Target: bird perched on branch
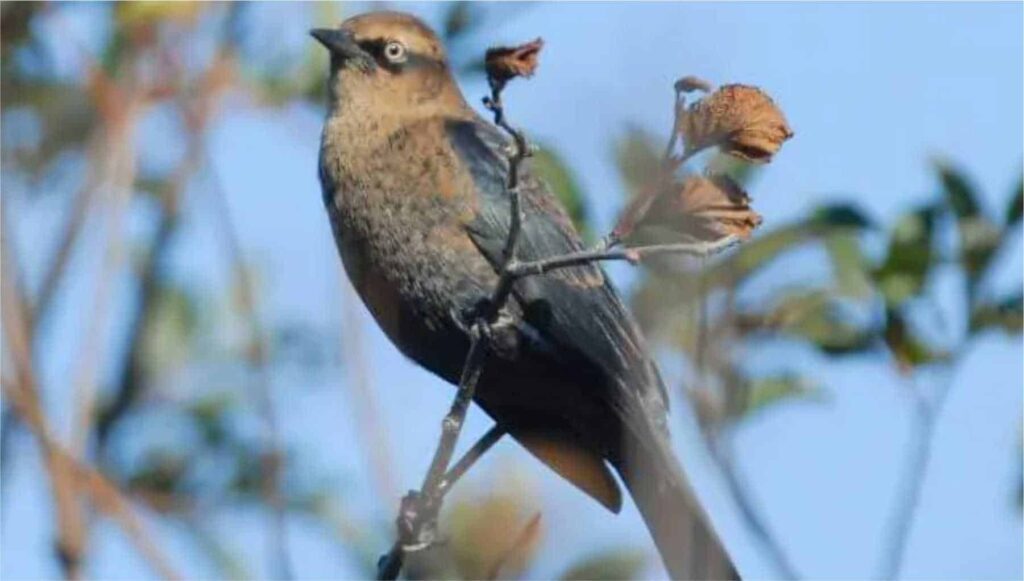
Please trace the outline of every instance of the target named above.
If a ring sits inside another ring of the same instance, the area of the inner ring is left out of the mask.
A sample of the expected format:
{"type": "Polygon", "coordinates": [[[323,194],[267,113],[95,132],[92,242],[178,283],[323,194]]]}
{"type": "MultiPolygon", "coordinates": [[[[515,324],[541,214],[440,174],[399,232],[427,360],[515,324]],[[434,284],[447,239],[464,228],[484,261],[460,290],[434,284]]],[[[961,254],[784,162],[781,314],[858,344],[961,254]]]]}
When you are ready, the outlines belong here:
{"type": "MultiPolygon", "coordinates": [[[[466,102],[452,76],[441,41],[423,22],[405,13],[379,12],[349,18],[336,29],[316,29],[311,34],[330,51],[329,110],[322,134],[319,168],[324,200],[344,266],[356,290],[384,332],[405,355],[451,383],[458,383],[470,342],[465,316],[491,294],[497,282],[511,221],[508,185],[510,139],[476,114],[466,102]]],[[[633,497],[673,578],[726,578],[737,573],[696,501],[672,452],[665,424],[667,399],[664,386],[634,322],[600,267],[591,264],[520,279],[501,313],[474,401],[536,457],[609,509],[618,513],[623,499],[611,469],[617,471],[633,497]]],[[[546,186],[524,166],[520,185],[523,219],[517,258],[526,261],[583,250],[581,241],[565,211],[546,186]]]]}

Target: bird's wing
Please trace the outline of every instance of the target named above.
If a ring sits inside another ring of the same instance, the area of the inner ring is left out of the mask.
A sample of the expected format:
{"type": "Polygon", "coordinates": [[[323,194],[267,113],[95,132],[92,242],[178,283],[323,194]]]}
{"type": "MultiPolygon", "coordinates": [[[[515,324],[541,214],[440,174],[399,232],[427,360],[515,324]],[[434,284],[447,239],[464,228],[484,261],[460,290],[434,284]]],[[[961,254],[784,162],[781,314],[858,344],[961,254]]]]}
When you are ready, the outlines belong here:
{"type": "MultiPolygon", "coordinates": [[[[548,341],[577,353],[597,367],[621,389],[639,396],[651,419],[658,423],[663,422],[667,400],[662,381],[648,356],[636,325],[600,267],[593,264],[559,270],[545,275],[525,278],[517,283],[514,294],[523,306],[527,322],[548,341]]],[[[509,139],[494,126],[478,119],[472,121],[450,120],[445,127],[457,154],[476,184],[478,208],[473,221],[467,225],[470,236],[492,265],[499,266],[509,232],[511,213],[507,187],[509,139]]],[[[521,205],[524,213],[517,256],[522,262],[583,250],[583,245],[565,210],[549,189],[524,166],[520,174],[521,205]]],[[[628,403],[621,400],[621,393],[604,394],[616,408],[628,403]]]]}

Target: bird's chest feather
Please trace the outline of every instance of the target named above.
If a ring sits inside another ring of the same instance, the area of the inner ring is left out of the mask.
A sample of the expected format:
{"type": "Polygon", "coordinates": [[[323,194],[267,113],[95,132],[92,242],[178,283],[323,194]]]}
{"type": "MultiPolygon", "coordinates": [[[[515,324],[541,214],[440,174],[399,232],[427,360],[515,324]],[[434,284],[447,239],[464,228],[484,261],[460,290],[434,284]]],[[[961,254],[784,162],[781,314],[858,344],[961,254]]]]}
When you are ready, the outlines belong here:
{"type": "Polygon", "coordinates": [[[451,151],[433,136],[398,132],[376,148],[346,147],[346,143],[326,144],[320,160],[325,199],[343,263],[354,286],[386,333],[398,344],[408,343],[409,336],[449,331],[452,312],[485,295],[497,279],[492,268],[478,252],[463,225],[473,217],[476,204],[471,176],[459,168],[451,151]]]}

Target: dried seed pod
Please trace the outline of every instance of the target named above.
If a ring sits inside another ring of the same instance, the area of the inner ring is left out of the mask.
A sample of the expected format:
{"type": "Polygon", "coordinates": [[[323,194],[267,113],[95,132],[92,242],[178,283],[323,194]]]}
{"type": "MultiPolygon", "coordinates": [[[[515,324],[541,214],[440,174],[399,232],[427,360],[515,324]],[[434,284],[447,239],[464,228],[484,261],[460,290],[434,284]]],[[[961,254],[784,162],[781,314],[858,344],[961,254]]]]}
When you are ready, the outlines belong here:
{"type": "Polygon", "coordinates": [[[488,49],[485,54],[485,72],[492,83],[502,84],[516,77],[531,77],[538,66],[539,53],[545,43],[540,37],[533,41],[514,47],[496,47],[488,49]]]}
{"type": "Polygon", "coordinates": [[[710,242],[732,235],[746,240],[761,223],[762,217],[751,209],[749,197],[742,187],[726,175],[690,176],[680,181],[663,182],[661,186],[635,198],[625,210],[614,231],[614,235],[620,240],[656,238],[661,242],[684,240],[710,242]]]}
{"type": "Polygon", "coordinates": [[[782,112],[767,94],[755,87],[736,84],[724,86],[692,105],[680,115],[677,130],[684,140],[687,152],[692,153],[709,147],[718,146],[723,152],[748,161],[766,163],[793,134],[782,112]]]}

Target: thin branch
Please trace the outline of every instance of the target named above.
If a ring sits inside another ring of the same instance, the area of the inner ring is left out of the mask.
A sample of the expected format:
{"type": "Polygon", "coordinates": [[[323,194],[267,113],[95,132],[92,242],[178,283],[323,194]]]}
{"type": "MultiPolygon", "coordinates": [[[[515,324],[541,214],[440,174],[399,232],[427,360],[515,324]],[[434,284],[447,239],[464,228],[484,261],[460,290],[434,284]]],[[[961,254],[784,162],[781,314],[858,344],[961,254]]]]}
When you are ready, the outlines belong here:
{"type": "Polygon", "coordinates": [[[766,521],[757,509],[752,493],[740,478],[731,455],[725,448],[727,444],[717,437],[711,446],[712,456],[725,478],[729,492],[735,501],[748,530],[756,536],[770,559],[774,564],[781,578],[794,580],[802,577],[778,541],[768,528],[766,521]]]}
{"type": "Polygon", "coordinates": [[[440,484],[441,494],[445,493],[492,447],[508,432],[502,426],[495,424],[465,453],[445,475],[440,484]]]}
{"type": "MultiPolygon", "coordinates": [[[[97,470],[79,461],[53,437],[52,431],[45,421],[32,387],[23,384],[17,385],[3,380],[3,395],[11,400],[15,410],[39,442],[50,462],[60,463],[70,478],[75,480],[74,488],[83,488],[97,507],[120,526],[129,541],[150,565],[159,576],[166,579],[177,579],[181,578],[133,508],[130,502],[118,488],[97,470]]],[[[66,560],[67,556],[62,554],[62,559],[66,560]]]]}
{"type": "Polygon", "coordinates": [[[512,137],[515,146],[509,155],[509,169],[506,190],[509,197],[511,218],[508,237],[504,246],[498,281],[489,300],[483,302],[468,327],[471,343],[463,368],[456,396],[442,424],[442,434],[421,489],[410,493],[403,498],[397,519],[398,539],[387,554],[378,561],[377,579],[396,579],[401,570],[405,553],[422,550],[430,546],[436,539],[436,521],[444,495],[450,490],[452,485],[504,432],[495,426],[467,455],[466,466],[461,462],[452,470],[455,476],[447,481],[445,477],[468,409],[484,366],[491,336],[500,313],[510,297],[516,281],[527,276],[542,275],[553,270],[612,260],[625,260],[635,264],[645,257],[667,254],[686,254],[706,256],[732,246],[740,240],[733,235],[714,242],[668,244],[629,248],[611,248],[616,242],[613,237],[607,237],[593,249],[527,262],[519,262],[516,257],[523,217],[519,189],[520,164],[531,154],[525,135],[508,123],[501,97],[505,82],[490,78],[491,94],[483,103],[494,115],[494,122],[512,137]]]}
{"type": "Polygon", "coordinates": [[[269,348],[263,323],[255,303],[256,287],[248,270],[240,238],[228,205],[226,190],[208,150],[204,149],[207,174],[211,182],[216,215],[221,223],[221,231],[228,258],[238,278],[241,307],[250,326],[251,342],[248,351],[249,360],[257,375],[255,393],[259,412],[262,418],[265,438],[261,480],[261,491],[271,509],[271,534],[268,541],[269,554],[274,556],[275,576],[282,579],[293,578],[288,538],[286,506],[280,484],[283,459],[280,430],[274,409],[268,365],[269,348]]]}
{"type": "Polygon", "coordinates": [[[911,392],[914,397],[914,425],[908,449],[907,466],[903,481],[900,485],[896,507],[890,518],[889,530],[883,549],[880,578],[887,579],[895,579],[899,577],[903,564],[912,526],[916,516],[931,460],[936,428],[952,386],[957,358],[950,362],[946,376],[939,386],[934,401],[928,402],[923,395],[917,392],[916,386],[911,386],[911,392]]]}
{"type": "Polygon", "coordinates": [[[512,264],[509,268],[511,278],[516,279],[526,276],[539,275],[558,269],[588,264],[599,261],[614,261],[623,260],[635,264],[647,257],[670,254],[686,254],[703,258],[725,250],[739,243],[741,239],[733,234],[721,239],[709,242],[681,243],[607,249],[600,246],[596,249],[527,262],[512,264]]]}
{"type": "Polygon", "coordinates": [[[75,418],[69,448],[80,459],[85,453],[95,415],[95,401],[99,385],[99,368],[104,355],[106,317],[113,302],[117,276],[125,258],[125,223],[129,205],[134,192],[136,173],[136,158],[132,149],[131,136],[139,102],[132,98],[122,120],[110,128],[112,134],[108,141],[110,192],[106,208],[105,238],[103,252],[96,276],[97,280],[92,299],[75,373],[75,418]]]}
{"type": "MultiPolygon", "coordinates": [[[[14,391],[8,390],[5,383],[5,395],[15,406],[16,413],[31,426],[44,424],[44,418],[34,374],[26,305],[21,293],[20,278],[8,249],[7,237],[9,229],[5,227],[0,230],[0,286],[0,295],[4,344],[5,349],[14,365],[19,390],[14,391]]],[[[78,503],[74,479],[64,458],[58,454],[43,440],[42,450],[45,469],[49,480],[54,503],[56,538],[54,543],[63,575],[67,579],[80,578],[82,556],[84,549],[84,529],[78,503]]],[[[5,204],[6,198],[0,198],[0,202],[4,207],[0,214],[5,222],[11,214],[5,204]]]]}
{"type": "Polygon", "coordinates": [[[489,302],[485,304],[469,327],[470,345],[455,398],[443,422],[440,440],[420,491],[410,493],[403,498],[397,522],[399,540],[378,563],[378,579],[395,579],[401,570],[405,552],[427,548],[435,540],[437,515],[444,495],[450,486],[442,489],[441,484],[452,457],[468,409],[484,366],[493,325],[510,294],[515,277],[510,271],[515,259],[521,227],[522,215],[519,191],[519,165],[531,154],[524,135],[507,123],[500,95],[505,85],[491,80],[491,95],[484,103],[494,114],[495,123],[513,137],[515,148],[510,157],[507,190],[510,199],[511,219],[509,234],[504,249],[499,281],[489,302]]]}
{"type": "MultiPolygon", "coordinates": [[[[50,264],[42,278],[42,282],[36,296],[30,316],[33,335],[47,315],[76,243],[85,223],[97,191],[102,181],[100,173],[92,169],[96,162],[89,162],[90,171],[85,183],[75,196],[73,204],[60,234],[60,238],[50,264]]],[[[91,160],[96,158],[100,152],[107,149],[108,144],[94,137],[94,143],[89,148],[87,157],[91,160]]]]}
{"type": "Polygon", "coordinates": [[[3,267],[2,285],[3,313],[3,328],[6,348],[14,364],[17,383],[4,381],[2,386],[4,395],[11,403],[15,411],[36,437],[41,445],[56,504],[59,554],[66,578],[77,578],[80,573],[82,544],[84,537],[81,522],[75,522],[83,516],[76,508],[78,487],[82,487],[89,493],[95,504],[122,527],[129,539],[150,563],[158,574],[166,578],[179,578],[169,562],[119,490],[96,470],[78,461],[58,443],[47,423],[39,397],[36,376],[31,356],[28,327],[17,283],[17,276],[7,251],[5,229],[0,235],[0,263],[3,267]]]}

